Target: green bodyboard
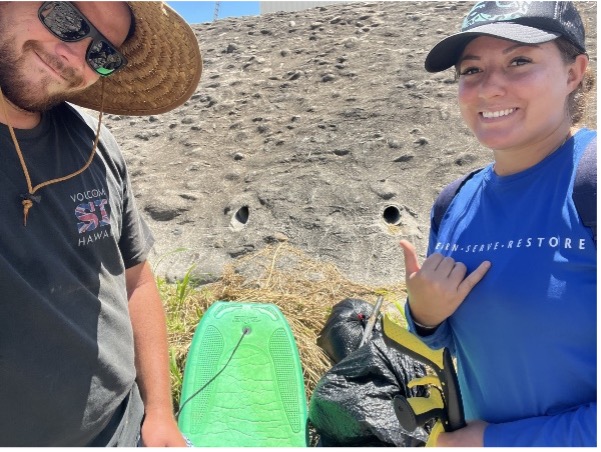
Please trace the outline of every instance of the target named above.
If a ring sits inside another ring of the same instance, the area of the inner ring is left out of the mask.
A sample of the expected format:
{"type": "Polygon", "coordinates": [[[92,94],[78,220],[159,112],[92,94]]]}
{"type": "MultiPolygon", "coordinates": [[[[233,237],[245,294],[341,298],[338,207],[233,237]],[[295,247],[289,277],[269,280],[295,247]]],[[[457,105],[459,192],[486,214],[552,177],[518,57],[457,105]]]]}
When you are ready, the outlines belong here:
{"type": "Polygon", "coordinates": [[[301,363],[294,337],[285,318],[277,306],[268,304],[216,301],[204,314],[194,334],[188,354],[183,380],[178,423],[180,429],[196,447],[304,447],[308,445],[307,412],[304,383],[301,363]],[[208,382],[207,387],[183,405],[185,401],[208,382]]]}

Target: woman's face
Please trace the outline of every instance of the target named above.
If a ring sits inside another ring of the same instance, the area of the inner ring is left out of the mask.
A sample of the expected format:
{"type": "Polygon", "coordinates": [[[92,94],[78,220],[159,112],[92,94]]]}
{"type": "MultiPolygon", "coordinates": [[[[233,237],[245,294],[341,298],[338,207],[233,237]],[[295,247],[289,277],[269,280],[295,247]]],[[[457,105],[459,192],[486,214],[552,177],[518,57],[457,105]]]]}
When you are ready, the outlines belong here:
{"type": "Polygon", "coordinates": [[[508,150],[525,149],[550,139],[553,134],[566,134],[571,124],[567,111],[567,97],[578,85],[570,66],[565,64],[555,43],[551,42],[534,45],[526,45],[506,40],[485,36],[481,36],[471,41],[466,47],[457,65],[459,76],[458,100],[463,119],[479,141],[488,148],[495,150],[508,150]]]}

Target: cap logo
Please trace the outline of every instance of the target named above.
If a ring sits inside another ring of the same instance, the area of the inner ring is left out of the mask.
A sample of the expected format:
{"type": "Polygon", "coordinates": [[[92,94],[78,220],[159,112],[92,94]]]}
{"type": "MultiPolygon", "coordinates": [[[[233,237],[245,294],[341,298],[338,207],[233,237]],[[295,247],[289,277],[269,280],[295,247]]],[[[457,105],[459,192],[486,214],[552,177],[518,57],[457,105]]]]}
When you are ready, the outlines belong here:
{"type": "Polygon", "coordinates": [[[530,5],[534,2],[530,1],[498,1],[494,3],[494,7],[490,7],[492,2],[481,2],[475,5],[463,22],[462,27],[463,31],[482,23],[486,23],[502,21],[507,21],[527,15],[530,5]]]}

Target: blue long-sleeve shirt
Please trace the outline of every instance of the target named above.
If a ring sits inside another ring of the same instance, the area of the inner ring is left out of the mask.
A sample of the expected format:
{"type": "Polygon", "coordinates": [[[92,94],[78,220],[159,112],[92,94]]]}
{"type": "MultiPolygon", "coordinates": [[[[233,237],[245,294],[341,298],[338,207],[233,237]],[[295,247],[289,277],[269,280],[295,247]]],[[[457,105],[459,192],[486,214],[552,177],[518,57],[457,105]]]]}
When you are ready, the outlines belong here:
{"type": "MultiPolygon", "coordinates": [[[[422,338],[432,348],[448,347],[457,359],[459,380],[467,419],[479,419],[490,423],[484,434],[484,446],[596,446],[596,249],[590,230],[581,223],[571,196],[576,168],[585,146],[596,132],[583,129],[555,152],[535,166],[517,174],[501,177],[494,173],[492,165],[478,173],[463,186],[450,205],[437,233],[431,231],[428,255],[437,252],[464,263],[470,272],[486,259],[493,265],[456,311],[433,334],[422,338]]],[[[409,328],[416,331],[408,307],[409,328]]]]}

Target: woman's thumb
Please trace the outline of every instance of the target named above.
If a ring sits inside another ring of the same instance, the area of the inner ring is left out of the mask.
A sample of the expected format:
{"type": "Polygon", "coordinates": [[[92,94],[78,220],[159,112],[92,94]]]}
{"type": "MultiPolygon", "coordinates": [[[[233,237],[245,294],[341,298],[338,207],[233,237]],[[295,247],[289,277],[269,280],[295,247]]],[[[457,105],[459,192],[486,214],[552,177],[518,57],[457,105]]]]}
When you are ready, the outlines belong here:
{"type": "Polygon", "coordinates": [[[406,240],[401,240],[400,245],[402,248],[404,253],[406,278],[408,278],[411,274],[415,273],[420,270],[420,266],[418,261],[418,257],[415,248],[411,243],[406,240]]]}

